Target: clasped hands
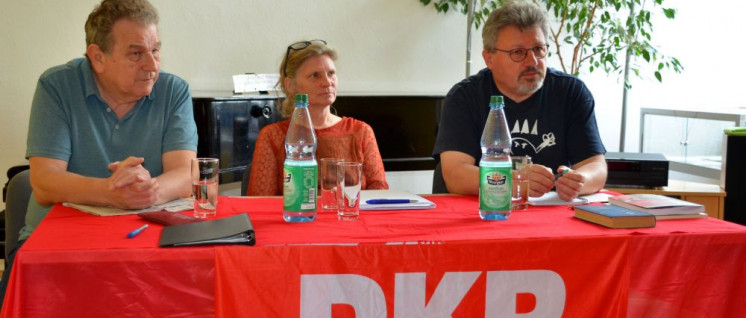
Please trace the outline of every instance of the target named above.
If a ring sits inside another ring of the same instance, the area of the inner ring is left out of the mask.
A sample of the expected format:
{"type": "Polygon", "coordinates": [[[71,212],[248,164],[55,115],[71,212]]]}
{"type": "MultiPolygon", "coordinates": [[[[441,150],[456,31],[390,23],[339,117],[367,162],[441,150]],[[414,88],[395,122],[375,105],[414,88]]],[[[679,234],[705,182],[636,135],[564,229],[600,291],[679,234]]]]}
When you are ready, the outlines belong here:
{"type": "Polygon", "coordinates": [[[565,201],[570,201],[578,196],[585,182],[585,176],[565,166],[561,166],[557,169],[557,173],[567,170],[567,172],[561,175],[555,181],[555,174],[552,173],[551,169],[539,164],[533,164],[530,168],[530,191],[529,195],[532,197],[539,197],[555,188],[556,192],[561,199],[565,201]]]}
{"type": "Polygon", "coordinates": [[[119,208],[132,209],[140,209],[149,207],[155,204],[159,197],[160,193],[159,183],[156,178],[151,178],[149,171],[143,168],[144,158],[136,157],[129,157],[122,161],[113,162],[108,165],[109,170],[112,171],[112,175],[107,178],[108,182],[108,190],[112,196],[114,206],[119,208]]]}

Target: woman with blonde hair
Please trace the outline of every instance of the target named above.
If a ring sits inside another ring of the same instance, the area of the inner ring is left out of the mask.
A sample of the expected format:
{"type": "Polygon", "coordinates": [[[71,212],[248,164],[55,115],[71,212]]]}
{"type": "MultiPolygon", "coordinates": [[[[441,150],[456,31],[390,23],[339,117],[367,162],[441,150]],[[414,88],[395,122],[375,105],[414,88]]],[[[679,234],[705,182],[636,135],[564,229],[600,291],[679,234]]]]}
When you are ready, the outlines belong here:
{"type": "MultiPolygon", "coordinates": [[[[338,54],[322,40],[311,40],[294,43],[288,47],[280,68],[280,78],[278,84],[286,97],[280,108],[284,117],[289,117],[294,109],[294,94],[308,94],[309,110],[317,139],[316,158],[341,158],[346,161],[363,162],[362,189],[388,189],[384,168],[373,131],[369,125],[361,121],[348,117],[341,117],[331,113],[331,106],[336,99],[337,87],[337,78],[334,63],[338,54]]],[[[290,123],[289,119],[265,127],[259,132],[251,165],[251,170],[247,192],[248,196],[273,195],[282,195],[283,187],[283,166],[286,156],[284,145],[286,134],[290,123]]]]}

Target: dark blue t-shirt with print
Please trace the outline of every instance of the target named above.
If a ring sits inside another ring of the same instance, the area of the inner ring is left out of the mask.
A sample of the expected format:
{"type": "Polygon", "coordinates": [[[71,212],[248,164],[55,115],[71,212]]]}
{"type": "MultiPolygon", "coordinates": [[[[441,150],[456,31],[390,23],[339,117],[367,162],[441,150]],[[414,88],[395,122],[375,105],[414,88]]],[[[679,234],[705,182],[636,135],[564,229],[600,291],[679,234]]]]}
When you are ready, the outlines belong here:
{"type": "MultiPolygon", "coordinates": [[[[561,165],[570,166],[595,155],[602,154],[606,152],[599,135],[594,112],[595,102],[589,90],[578,78],[549,68],[542,87],[529,98],[518,104],[505,96],[505,112],[512,139],[512,155],[527,155],[532,157],[534,162],[548,167],[554,171],[561,165]]],[[[496,87],[490,70],[485,68],[475,75],[469,77],[454,86],[446,96],[433,154],[437,161],[443,151],[458,151],[468,154],[476,159],[477,165],[481,157],[480,138],[488,115],[490,95],[503,95],[496,87]]]]}

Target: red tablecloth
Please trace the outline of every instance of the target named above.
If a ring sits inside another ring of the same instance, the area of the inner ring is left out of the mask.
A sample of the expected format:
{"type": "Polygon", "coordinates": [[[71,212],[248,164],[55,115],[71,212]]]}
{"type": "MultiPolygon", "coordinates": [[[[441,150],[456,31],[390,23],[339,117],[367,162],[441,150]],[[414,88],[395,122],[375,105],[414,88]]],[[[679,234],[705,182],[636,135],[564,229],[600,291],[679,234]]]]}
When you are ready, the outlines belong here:
{"type": "Polygon", "coordinates": [[[60,206],[55,207],[17,255],[3,311],[5,317],[123,316],[226,317],[318,316],[333,313],[335,317],[349,316],[354,311],[377,317],[411,316],[428,312],[457,317],[485,316],[485,312],[549,314],[559,312],[565,317],[746,317],[746,270],[746,227],[710,218],[660,221],[654,229],[608,229],[572,218],[572,210],[566,207],[532,208],[514,213],[507,222],[486,222],[478,219],[476,197],[430,196],[438,207],[434,210],[390,211],[363,211],[359,222],[337,221],[335,215],[321,214],[314,223],[288,224],[281,219],[281,198],[220,198],[218,218],[247,211],[256,230],[257,246],[211,246],[180,248],[157,248],[161,226],[154,225],[132,240],[124,235],[146,222],[135,216],[97,217],[60,206]]]}

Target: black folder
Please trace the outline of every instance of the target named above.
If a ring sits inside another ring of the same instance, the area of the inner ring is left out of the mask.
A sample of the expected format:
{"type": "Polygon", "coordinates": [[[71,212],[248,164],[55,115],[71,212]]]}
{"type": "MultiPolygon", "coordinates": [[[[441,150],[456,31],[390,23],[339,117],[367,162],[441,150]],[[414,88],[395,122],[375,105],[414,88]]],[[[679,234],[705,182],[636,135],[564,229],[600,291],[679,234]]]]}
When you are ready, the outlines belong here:
{"type": "Polygon", "coordinates": [[[160,239],[159,246],[164,247],[218,244],[232,244],[255,245],[255,240],[254,231],[247,212],[233,216],[214,220],[168,226],[163,228],[160,239]]]}

